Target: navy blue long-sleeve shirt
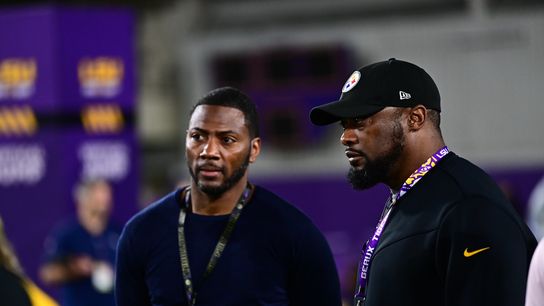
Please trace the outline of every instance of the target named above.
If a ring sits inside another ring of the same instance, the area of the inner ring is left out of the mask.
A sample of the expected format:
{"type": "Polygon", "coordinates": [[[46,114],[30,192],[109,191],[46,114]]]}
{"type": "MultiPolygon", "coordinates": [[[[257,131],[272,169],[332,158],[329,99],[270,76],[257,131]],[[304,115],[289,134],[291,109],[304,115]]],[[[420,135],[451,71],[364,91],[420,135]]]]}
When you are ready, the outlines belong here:
{"type": "MultiPolygon", "coordinates": [[[[206,216],[189,213],[186,220],[185,229],[189,261],[195,289],[197,293],[196,305],[314,305],[333,306],[341,304],[339,284],[336,268],[329,246],[320,232],[304,214],[272,193],[256,185],[253,196],[243,210],[225,249],[214,270],[206,279],[202,280],[202,275],[220,236],[228,220],[228,216],[206,216]]],[[[180,260],[177,232],[181,190],[177,190],[139,213],[127,223],[119,242],[117,260],[116,298],[118,306],[171,305],[187,305],[180,260]]]]}
{"type": "MultiPolygon", "coordinates": [[[[122,228],[113,222],[109,222],[105,230],[99,235],[95,236],[88,232],[75,217],[62,222],[51,232],[46,241],[45,245],[44,262],[51,263],[55,262],[65,264],[72,256],[87,256],[96,262],[101,262],[108,265],[113,269],[116,253],[116,245],[122,228]]],[[[113,289],[102,291],[98,290],[93,284],[92,276],[65,281],[60,287],[60,301],[63,306],[92,306],[96,305],[107,306],[115,306],[113,289]]]]}

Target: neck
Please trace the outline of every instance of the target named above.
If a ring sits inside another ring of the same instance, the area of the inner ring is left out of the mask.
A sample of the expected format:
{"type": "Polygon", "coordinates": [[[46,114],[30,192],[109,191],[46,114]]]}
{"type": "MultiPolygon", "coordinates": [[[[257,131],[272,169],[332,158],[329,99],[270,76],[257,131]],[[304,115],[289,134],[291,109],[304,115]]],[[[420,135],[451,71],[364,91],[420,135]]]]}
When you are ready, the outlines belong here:
{"type": "Polygon", "coordinates": [[[239,200],[247,185],[247,178],[243,178],[238,183],[218,197],[211,197],[201,191],[193,180],[191,184],[191,204],[192,212],[196,214],[213,216],[230,214],[239,200]]]}
{"type": "Polygon", "coordinates": [[[107,223],[107,221],[103,220],[92,219],[88,217],[87,218],[83,216],[79,216],[79,221],[83,228],[93,236],[98,236],[103,233],[106,227],[107,223]]]}
{"type": "Polygon", "coordinates": [[[393,190],[399,190],[408,177],[413,173],[426,161],[435,153],[440,149],[446,145],[442,139],[443,138],[434,138],[430,139],[425,139],[410,143],[408,141],[405,148],[403,156],[397,161],[398,165],[393,169],[398,169],[396,173],[392,173],[390,181],[386,184],[393,190]]]}

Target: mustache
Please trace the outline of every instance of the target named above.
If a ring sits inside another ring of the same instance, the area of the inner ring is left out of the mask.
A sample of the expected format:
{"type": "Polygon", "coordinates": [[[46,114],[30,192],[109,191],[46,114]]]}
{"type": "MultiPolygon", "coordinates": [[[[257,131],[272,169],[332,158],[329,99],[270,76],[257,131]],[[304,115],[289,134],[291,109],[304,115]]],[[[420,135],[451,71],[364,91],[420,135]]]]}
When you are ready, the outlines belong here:
{"type": "Polygon", "coordinates": [[[222,173],[224,173],[224,167],[219,166],[214,164],[208,163],[205,164],[197,165],[196,169],[196,172],[205,171],[219,171],[222,173]]]}

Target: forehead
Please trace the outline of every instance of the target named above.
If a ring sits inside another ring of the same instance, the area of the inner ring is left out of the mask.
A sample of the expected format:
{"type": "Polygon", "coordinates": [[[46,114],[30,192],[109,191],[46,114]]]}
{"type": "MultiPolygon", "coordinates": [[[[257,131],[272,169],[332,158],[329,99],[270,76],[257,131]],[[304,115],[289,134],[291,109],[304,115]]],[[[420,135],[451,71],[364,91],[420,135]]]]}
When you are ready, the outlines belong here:
{"type": "Polygon", "coordinates": [[[211,130],[228,130],[239,131],[246,128],[244,115],[242,111],[238,109],[230,107],[214,105],[200,105],[194,110],[189,123],[189,129],[196,128],[211,130]]]}
{"type": "Polygon", "coordinates": [[[370,120],[375,121],[388,121],[392,120],[393,116],[398,108],[394,107],[386,107],[379,111],[366,116],[361,116],[341,119],[340,122],[343,125],[351,123],[354,123],[366,121],[370,120]]]}

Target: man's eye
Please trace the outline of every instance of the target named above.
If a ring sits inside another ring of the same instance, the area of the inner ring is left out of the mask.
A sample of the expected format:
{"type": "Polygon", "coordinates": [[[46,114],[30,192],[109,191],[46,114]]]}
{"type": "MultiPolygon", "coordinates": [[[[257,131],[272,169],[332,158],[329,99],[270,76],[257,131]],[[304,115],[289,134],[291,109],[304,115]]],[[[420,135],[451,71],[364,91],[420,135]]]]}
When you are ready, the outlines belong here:
{"type": "Polygon", "coordinates": [[[367,124],[367,120],[364,118],[355,118],[353,121],[355,127],[360,128],[365,127],[367,124]]]}
{"type": "Polygon", "coordinates": [[[191,139],[196,140],[196,141],[201,139],[202,138],[200,134],[191,134],[190,137],[191,139]]]}
{"type": "Polygon", "coordinates": [[[235,142],[235,139],[231,137],[224,137],[223,139],[224,143],[231,143],[235,142]]]}
{"type": "Polygon", "coordinates": [[[343,130],[345,130],[349,128],[360,128],[365,126],[367,122],[366,123],[366,118],[354,118],[350,119],[344,120],[340,122],[340,125],[343,130]]]}

